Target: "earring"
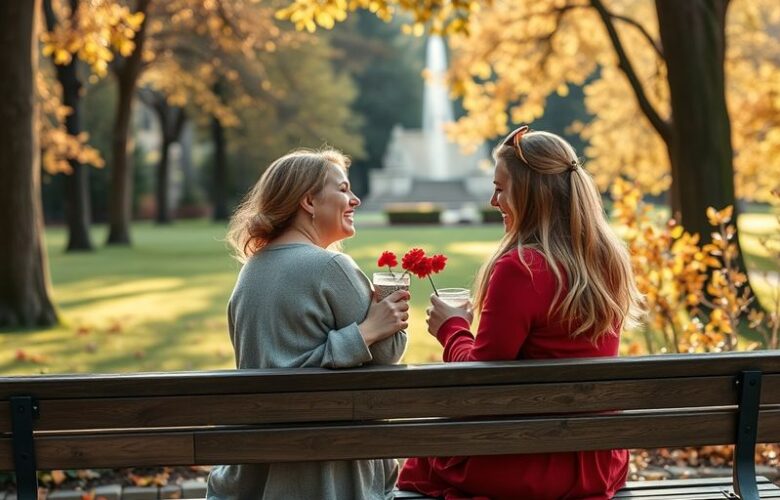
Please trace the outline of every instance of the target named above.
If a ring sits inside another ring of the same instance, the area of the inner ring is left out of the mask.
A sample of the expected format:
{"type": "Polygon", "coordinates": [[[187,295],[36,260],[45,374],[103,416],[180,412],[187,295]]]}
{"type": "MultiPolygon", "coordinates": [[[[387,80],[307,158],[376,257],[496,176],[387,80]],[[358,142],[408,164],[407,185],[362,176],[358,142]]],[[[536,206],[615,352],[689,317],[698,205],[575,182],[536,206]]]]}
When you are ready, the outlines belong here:
{"type": "Polygon", "coordinates": [[[312,222],[314,222],[315,218],[315,214],[313,212],[311,215],[312,222]]]}

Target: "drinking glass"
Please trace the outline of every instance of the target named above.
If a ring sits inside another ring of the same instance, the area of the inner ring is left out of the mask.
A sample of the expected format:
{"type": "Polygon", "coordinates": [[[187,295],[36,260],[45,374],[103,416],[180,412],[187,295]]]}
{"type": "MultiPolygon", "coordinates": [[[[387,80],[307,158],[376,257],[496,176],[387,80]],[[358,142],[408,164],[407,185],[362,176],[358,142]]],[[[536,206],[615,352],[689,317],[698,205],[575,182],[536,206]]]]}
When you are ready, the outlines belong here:
{"type": "Polygon", "coordinates": [[[382,300],[397,290],[409,290],[410,280],[409,274],[384,272],[373,273],[372,282],[377,293],[376,292],[377,301],[382,300]]]}
{"type": "Polygon", "coordinates": [[[437,290],[439,298],[447,304],[453,307],[466,308],[471,300],[471,293],[469,289],[463,288],[441,288],[437,290]]]}

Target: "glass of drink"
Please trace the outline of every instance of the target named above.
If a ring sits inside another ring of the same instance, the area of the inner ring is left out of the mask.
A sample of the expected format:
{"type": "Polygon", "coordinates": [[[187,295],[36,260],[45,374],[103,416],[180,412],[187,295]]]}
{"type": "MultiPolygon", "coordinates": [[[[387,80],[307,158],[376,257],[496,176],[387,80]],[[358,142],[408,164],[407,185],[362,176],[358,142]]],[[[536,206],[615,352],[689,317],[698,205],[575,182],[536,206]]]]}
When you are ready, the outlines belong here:
{"type": "Polygon", "coordinates": [[[441,288],[437,290],[439,298],[447,304],[453,307],[466,308],[471,300],[471,294],[469,289],[461,288],[441,288]]]}
{"type": "Polygon", "coordinates": [[[373,273],[372,282],[376,291],[377,301],[382,300],[397,290],[409,290],[410,280],[409,274],[403,273],[378,272],[373,273]]]}

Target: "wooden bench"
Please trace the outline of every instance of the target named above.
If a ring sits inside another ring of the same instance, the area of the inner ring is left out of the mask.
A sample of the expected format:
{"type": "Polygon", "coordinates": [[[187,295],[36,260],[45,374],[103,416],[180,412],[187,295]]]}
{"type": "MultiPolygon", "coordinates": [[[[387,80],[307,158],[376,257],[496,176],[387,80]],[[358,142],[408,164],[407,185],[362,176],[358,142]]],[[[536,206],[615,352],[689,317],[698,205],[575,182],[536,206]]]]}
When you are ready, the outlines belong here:
{"type": "Polygon", "coordinates": [[[673,355],[631,358],[471,363],[376,367],[334,371],[310,369],[10,377],[0,377],[0,398],[10,411],[0,412],[0,470],[16,470],[20,500],[36,498],[36,469],[48,469],[267,462],[390,457],[497,454],[625,448],[645,448],[737,444],[733,486],[730,479],[634,483],[619,493],[619,498],[736,498],[780,498],[780,490],[765,480],[756,481],[754,459],[755,442],[780,442],[780,352],[774,351],[700,355],[673,355]]]}

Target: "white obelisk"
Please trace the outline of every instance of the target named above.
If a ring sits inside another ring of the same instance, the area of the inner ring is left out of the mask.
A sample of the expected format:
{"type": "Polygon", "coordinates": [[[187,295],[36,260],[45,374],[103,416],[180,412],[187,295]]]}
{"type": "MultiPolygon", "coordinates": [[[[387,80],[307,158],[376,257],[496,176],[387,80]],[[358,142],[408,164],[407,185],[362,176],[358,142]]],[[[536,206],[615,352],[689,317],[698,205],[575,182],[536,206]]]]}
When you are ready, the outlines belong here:
{"type": "Polygon", "coordinates": [[[445,80],[447,65],[445,44],[440,36],[432,35],[428,38],[426,50],[426,75],[423,100],[423,135],[428,158],[427,173],[424,177],[437,180],[444,180],[450,177],[448,156],[449,146],[444,130],[444,124],[453,121],[453,110],[445,80]]]}

